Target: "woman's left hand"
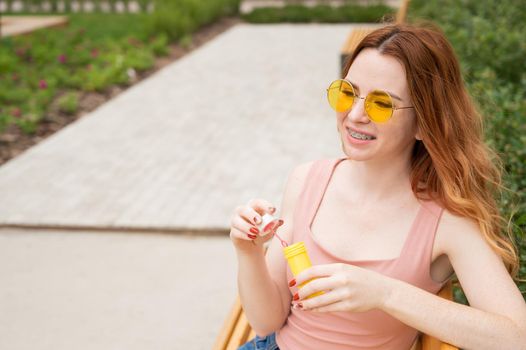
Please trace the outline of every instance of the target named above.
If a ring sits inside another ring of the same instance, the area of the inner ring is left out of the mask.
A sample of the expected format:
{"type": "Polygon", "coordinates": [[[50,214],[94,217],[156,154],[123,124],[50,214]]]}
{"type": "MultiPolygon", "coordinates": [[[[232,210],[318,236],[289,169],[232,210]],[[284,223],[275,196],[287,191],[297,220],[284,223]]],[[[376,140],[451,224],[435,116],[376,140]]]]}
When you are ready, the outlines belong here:
{"type": "Polygon", "coordinates": [[[296,292],[298,300],[293,300],[293,307],[311,311],[326,312],[342,311],[363,312],[376,308],[381,308],[389,294],[392,286],[393,279],[380,273],[353,265],[338,263],[333,264],[317,265],[309,267],[296,276],[294,285],[298,286],[307,281],[309,281],[296,292]],[[309,299],[304,299],[317,291],[324,291],[323,295],[315,296],[309,299]]]}

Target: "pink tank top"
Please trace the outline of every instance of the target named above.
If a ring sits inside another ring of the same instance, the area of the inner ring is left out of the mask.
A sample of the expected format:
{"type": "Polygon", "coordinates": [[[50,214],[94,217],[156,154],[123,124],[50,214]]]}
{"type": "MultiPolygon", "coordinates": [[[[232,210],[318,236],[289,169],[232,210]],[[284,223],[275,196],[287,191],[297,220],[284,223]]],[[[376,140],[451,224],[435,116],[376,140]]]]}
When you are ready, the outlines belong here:
{"type": "MultiPolygon", "coordinates": [[[[376,271],[388,276],[404,281],[436,295],[445,282],[439,283],[432,280],[430,273],[432,249],[437,225],[443,208],[432,201],[420,201],[421,205],[403,246],[400,256],[396,259],[382,260],[343,260],[334,256],[317,243],[310,229],[311,224],[336,166],[346,158],[316,160],[310,170],[294,211],[294,226],[292,238],[293,242],[304,241],[313,265],[341,262],[351,264],[376,271]]],[[[365,312],[346,312],[316,313],[292,309],[285,324],[276,334],[276,340],[280,350],[350,350],[374,349],[391,350],[409,349],[418,335],[418,330],[408,326],[380,309],[375,309],[365,312]]],[[[290,281],[294,277],[288,268],[287,277],[290,281]]],[[[291,296],[297,291],[297,287],[291,287],[291,296]]]]}

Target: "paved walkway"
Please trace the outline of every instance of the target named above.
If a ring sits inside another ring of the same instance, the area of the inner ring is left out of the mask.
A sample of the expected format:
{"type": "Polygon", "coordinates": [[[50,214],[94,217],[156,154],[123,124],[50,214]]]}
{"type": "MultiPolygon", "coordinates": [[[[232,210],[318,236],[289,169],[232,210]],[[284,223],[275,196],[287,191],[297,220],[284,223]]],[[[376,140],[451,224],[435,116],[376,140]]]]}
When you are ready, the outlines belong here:
{"type": "Polygon", "coordinates": [[[351,25],[256,25],[240,24],[118,96],[113,100],[0,167],[0,224],[31,226],[58,227],[188,230],[215,232],[225,230],[234,207],[254,197],[265,198],[279,207],[284,184],[288,174],[295,165],[314,158],[341,155],[333,111],[327,106],[325,90],[330,81],[338,77],[339,50],[351,25]]]}
{"type": "Polygon", "coordinates": [[[59,26],[63,26],[67,24],[68,20],[67,16],[8,16],[6,17],[0,17],[0,38],[3,37],[25,34],[40,29],[59,26]]]}
{"type": "Polygon", "coordinates": [[[0,168],[0,349],[20,350],[113,349],[210,349],[236,294],[236,265],[234,251],[227,237],[204,237],[154,234],[155,230],[191,232],[228,232],[229,218],[235,206],[255,197],[265,198],[279,207],[284,184],[291,168],[302,162],[322,157],[342,155],[334,117],[326,102],[325,89],[330,81],[338,77],[339,49],[350,29],[349,25],[242,25],[233,28],[17,157],[0,168]],[[63,226],[65,230],[31,230],[32,226],[41,228],[63,226]],[[26,228],[18,231],[5,225],[17,225],[26,228]],[[122,233],[105,231],[125,228],[122,233]]]}
{"type": "Polygon", "coordinates": [[[236,260],[233,248],[227,237],[186,237],[177,235],[76,232],[64,232],[0,229],[0,349],[19,350],[114,350],[211,349],[224,320],[233,304],[236,293],[236,260]]]}

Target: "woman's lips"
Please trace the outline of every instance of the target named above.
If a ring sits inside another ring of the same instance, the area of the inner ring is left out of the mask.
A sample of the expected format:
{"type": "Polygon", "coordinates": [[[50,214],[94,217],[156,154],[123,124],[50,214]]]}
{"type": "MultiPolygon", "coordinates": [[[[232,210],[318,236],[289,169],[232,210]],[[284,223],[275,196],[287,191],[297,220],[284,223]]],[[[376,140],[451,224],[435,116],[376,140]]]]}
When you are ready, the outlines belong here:
{"type": "Polygon", "coordinates": [[[351,136],[349,129],[348,132],[347,131],[346,136],[349,142],[353,144],[360,145],[369,143],[375,141],[375,139],[368,140],[358,139],[355,138],[351,136]]]}

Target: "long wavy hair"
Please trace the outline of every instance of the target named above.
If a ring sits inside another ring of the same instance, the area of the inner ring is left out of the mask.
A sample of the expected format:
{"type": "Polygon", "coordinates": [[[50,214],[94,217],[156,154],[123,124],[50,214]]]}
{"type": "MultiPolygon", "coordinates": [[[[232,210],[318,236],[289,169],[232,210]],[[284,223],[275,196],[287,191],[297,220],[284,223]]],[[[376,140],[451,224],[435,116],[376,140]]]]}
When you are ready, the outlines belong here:
{"type": "Polygon", "coordinates": [[[502,184],[502,161],[494,151],[486,145],[483,139],[483,119],[467,91],[462,77],[458,60],[451,45],[440,28],[429,22],[422,22],[416,25],[406,24],[389,24],[370,33],[362,40],[347,61],[342,72],[344,79],[358,54],[365,48],[375,48],[382,54],[394,57],[403,65],[422,140],[416,140],[412,155],[410,174],[412,190],[417,198],[434,200],[454,214],[468,218],[477,223],[485,239],[502,260],[511,276],[516,279],[520,263],[511,224],[500,213],[497,200],[505,188],[502,184]]]}

